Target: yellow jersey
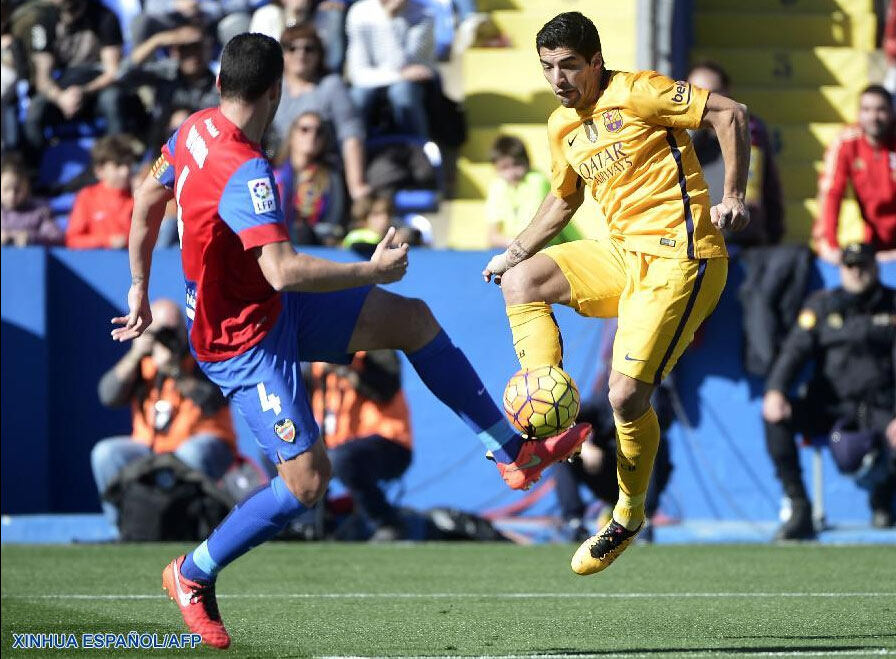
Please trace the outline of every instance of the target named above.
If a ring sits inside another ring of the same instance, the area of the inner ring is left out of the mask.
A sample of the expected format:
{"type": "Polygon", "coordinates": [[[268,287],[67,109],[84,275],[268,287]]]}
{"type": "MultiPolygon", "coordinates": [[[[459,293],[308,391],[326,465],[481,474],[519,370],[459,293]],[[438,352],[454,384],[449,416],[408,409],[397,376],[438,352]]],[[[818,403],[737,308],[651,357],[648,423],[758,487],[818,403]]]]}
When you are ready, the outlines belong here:
{"type": "Polygon", "coordinates": [[[604,71],[602,91],[595,105],[583,110],[558,107],[547,120],[552,163],[551,184],[553,194],[564,198],[586,184],[606,217],[611,238],[619,240],[626,250],[671,258],[696,259],[728,256],[721,232],[711,222],[709,193],[687,130],[699,128],[708,95],[706,90],[649,71],[635,72],[604,71]]]}

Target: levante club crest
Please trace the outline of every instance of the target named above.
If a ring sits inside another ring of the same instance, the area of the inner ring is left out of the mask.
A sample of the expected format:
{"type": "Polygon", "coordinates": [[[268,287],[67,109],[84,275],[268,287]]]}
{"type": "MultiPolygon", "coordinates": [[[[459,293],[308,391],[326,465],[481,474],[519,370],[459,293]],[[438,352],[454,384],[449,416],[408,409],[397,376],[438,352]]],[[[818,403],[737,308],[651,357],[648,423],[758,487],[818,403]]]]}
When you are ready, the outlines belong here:
{"type": "Polygon", "coordinates": [[[619,109],[612,109],[602,113],[603,122],[605,127],[608,132],[615,133],[622,129],[623,123],[623,119],[619,109]]]}
{"type": "Polygon", "coordinates": [[[276,433],[281,440],[289,443],[294,442],[296,435],[296,429],[292,419],[287,418],[277,421],[274,427],[276,433]]]}

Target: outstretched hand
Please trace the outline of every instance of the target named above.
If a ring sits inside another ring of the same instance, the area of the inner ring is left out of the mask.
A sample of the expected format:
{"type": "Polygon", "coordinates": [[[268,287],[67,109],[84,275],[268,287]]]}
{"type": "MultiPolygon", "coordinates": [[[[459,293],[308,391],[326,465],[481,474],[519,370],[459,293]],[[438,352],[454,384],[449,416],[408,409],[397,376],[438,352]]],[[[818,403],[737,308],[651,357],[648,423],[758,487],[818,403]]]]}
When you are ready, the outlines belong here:
{"type": "Polygon", "coordinates": [[[720,230],[740,231],[748,225],[750,220],[750,215],[743,199],[732,196],[724,196],[720,203],[715,205],[710,208],[710,214],[712,223],[720,230]]]}
{"type": "Polygon", "coordinates": [[[406,272],[408,265],[408,253],[409,247],[407,243],[403,243],[394,248],[392,244],[396,231],[394,227],[390,227],[384,237],[377,246],[370,260],[375,272],[376,283],[383,284],[393,283],[402,279],[406,272]]]}
{"type": "Polygon", "coordinates": [[[152,315],[146,291],[142,284],[134,283],[130,288],[128,295],[129,312],[127,316],[117,317],[110,320],[113,324],[123,326],[112,329],[111,334],[113,340],[123,342],[137,338],[152,324],[152,315]]]}
{"type": "Polygon", "coordinates": [[[531,256],[530,252],[521,246],[519,239],[514,239],[505,251],[491,258],[482,273],[483,279],[487,283],[494,278],[495,284],[500,285],[502,275],[508,270],[531,256]]]}

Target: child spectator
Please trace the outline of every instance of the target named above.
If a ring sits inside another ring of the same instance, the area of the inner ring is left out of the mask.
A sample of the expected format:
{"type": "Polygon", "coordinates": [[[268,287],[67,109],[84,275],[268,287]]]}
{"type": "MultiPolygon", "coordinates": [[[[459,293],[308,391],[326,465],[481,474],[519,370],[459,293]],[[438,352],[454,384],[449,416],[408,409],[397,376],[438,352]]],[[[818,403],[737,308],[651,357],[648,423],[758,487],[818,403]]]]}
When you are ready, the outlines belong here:
{"type": "Polygon", "coordinates": [[[91,152],[93,171],[99,182],[78,192],[70,218],[65,240],[67,247],[80,249],[103,248],[120,249],[126,247],[133,205],[131,186],[131,169],[136,160],[131,139],[124,134],[106,136],[97,141],[91,152]]]}
{"type": "Polygon", "coordinates": [[[364,255],[372,254],[376,246],[383,238],[393,222],[394,207],[391,195],[378,191],[368,198],[363,198],[355,202],[352,207],[352,213],[354,220],[351,231],[347,234],[343,242],[343,247],[357,252],[364,255]]]}
{"type": "MultiPolygon", "coordinates": [[[[487,195],[485,212],[488,225],[488,240],[491,247],[506,248],[511,242],[530,222],[550,189],[550,182],[542,173],[531,168],[528,153],[521,139],[512,136],[500,135],[494,142],[491,151],[491,159],[498,177],[490,184],[487,195]]],[[[581,234],[569,223],[549,244],[557,244],[581,239],[581,234]]]]}
{"type": "Polygon", "coordinates": [[[47,204],[31,197],[30,187],[23,160],[13,154],[4,156],[0,176],[0,219],[1,226],[0,239],[2,245],[14,245],[20,247],[36,244],[54,245],[63,243],[63,232],[53,220],[51,210],[47,204]]]}

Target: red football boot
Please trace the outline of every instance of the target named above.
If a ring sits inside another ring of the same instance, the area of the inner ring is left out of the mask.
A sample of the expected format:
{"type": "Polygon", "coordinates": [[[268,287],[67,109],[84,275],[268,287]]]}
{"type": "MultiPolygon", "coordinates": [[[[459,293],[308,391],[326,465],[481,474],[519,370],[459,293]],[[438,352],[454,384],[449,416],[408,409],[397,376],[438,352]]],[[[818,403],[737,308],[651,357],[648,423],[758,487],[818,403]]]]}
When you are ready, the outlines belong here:
{"type": "MultiPolygon", "coordinates": [[[[523,490],[528,489],[540,478],[543,471],[552,464],[568,458],[581,452],[581,445],[591,436],[592,428],[589,423],[578,423],[561,434],[542,440],[530,440],[524,441],[519,453],[512,463],[495,462],[503,479],[512,489],[523,490]]],[[[490,459],[495,459],[489,455],[490,459]]]]}
{"type": "Polygon", "coordinates": [[[214,583],[207,585],[188,580],[179,571],[186,556],[179,556],[164,568],[162,575],[162,586],[169,596],[178,606],[188,629],[192,632],[200,635],[204,643],[215,648],[224,649],[229,647],[231,639],[221,619],[216,599],[214,583]]]}

